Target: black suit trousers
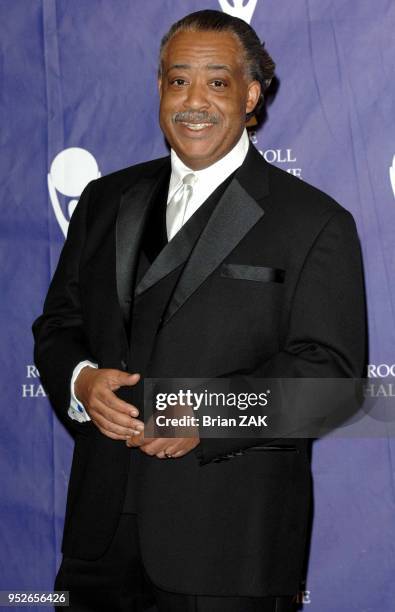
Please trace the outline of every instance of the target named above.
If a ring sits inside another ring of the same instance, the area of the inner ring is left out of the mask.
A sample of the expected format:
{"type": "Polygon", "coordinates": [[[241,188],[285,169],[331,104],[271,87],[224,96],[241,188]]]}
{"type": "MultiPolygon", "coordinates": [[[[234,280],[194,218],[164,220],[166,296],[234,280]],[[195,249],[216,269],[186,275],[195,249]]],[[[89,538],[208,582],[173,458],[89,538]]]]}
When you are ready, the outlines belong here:
{"type": "MultiPolygon", "coordinates": [[[[265,597],[261,598],[204,596],[190,594],[170,593],[159,588],[150,581],[145,571],[140,554],[137,525],[137,518],[135,514],[122,514],[116,533],[109,547],[103,556],[96,560],[90,561],[64,557],[57,575],[54,588],[59,591],[69,591],[70,605],[67,609],[71,612],[95,612],[101,610],[111,610],[111,612],[290,612],[294,609],[291,597],[265,597]]],[[[56,607],[57,612],[62,612],[64,607],[56,607]]]]}

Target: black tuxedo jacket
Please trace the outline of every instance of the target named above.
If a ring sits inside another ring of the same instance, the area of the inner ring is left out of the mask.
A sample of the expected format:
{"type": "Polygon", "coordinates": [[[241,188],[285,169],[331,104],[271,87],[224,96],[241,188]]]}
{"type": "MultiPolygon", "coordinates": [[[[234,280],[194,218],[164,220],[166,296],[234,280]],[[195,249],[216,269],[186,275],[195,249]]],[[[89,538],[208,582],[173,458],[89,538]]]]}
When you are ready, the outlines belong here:
{"type": "MultiPolygon", "coordinates": [[[[45,302],[44,313],[34,324],[36,362],[53,406],[60,418],[75,431],[75,448],[70,479],[63,544],[64,555],[88,559],[102,556],[114,534],[125,497],[131,451],[124,443],[103,436],[92,422],[80,424],[68,419],[71,374],[77,362],[89,358],[104,368],[129,369],[134,349],[129,337],[131,307],[140,294],[148,297],[168,275],[181,266],[175,287],[158,323],[145,376],[160,377],[276,377],[361,377],[365,358],[365,310],[360,251],[353,217],[325,194],[264,161],[252,145],[244,162],[231,178],[191,251],[187,230],[176,235],[167,256],[157,259],[133,291],[145,219],[159,188],[165,191],[170,170],[169,157],[144,163],[96,180],[87,186],[71,220],[68,236],[45,302]]],[[[311,475],[306,440],[293,440],[293,450],[275,450],[278,444],[264,439],[202,439],[197,448],[181,459],[161,460],[141,454],[138,481],[138,511],[141,548],[145,566],[154,583],[168,590],[204,594],[257,596],[296,593],[302,569],[309,512],[311,475]],[[264,446],[266,452],[244,452],[247,447],[264,446]]],[[[130,390],[124,388],[120,396],[129,399],[130,390]]]]}

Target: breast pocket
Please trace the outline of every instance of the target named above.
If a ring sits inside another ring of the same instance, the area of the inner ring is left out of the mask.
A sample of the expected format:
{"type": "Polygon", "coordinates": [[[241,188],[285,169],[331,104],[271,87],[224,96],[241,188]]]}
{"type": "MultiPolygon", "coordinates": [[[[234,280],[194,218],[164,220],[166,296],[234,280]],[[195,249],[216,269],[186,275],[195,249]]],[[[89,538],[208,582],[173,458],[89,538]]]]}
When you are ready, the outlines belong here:
{"type": "Polygon", "coordinates": [[[222,265],[221,270],[221,277],[258,282],[265,282],[284,283],[285,277],[285,270],[278,268],[269,267],[227,263],[222,265]]]}

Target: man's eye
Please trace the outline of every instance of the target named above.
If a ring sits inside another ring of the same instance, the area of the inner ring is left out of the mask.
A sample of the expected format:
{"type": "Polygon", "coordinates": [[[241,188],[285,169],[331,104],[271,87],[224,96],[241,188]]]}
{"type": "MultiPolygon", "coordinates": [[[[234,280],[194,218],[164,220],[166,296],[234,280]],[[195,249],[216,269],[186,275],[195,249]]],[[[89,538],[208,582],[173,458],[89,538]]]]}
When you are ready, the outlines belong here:
{"type": "Polygon", "coordinates": [[[224,81],[216,79],[210,83],[215,87],[213,88],[222,88],[226,87],[226,83],[224,81]]]}
{"type": "Polygon", "coordinates": [[[182,86],[187,82],[183,79],[179,78],[176,79],[173,79],[170,83],[171,85],[182,86]]]}

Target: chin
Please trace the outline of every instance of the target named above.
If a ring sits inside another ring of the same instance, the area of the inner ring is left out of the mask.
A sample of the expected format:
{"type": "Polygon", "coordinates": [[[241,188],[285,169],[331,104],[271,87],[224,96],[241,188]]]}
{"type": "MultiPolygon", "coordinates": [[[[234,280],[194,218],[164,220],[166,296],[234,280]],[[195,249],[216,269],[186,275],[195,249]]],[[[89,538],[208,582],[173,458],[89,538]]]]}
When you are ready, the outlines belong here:
{"type": "Polygon", "coordinates": [[[194,162],[198,163],[200,167],[195,169],[197,170],[212,164],[221,156],[217,156],[206,148],[202,150],[193,150],[184,148],[176,150],[177,154],[183,159],[185,164],[193,169],[194,162]]]}

